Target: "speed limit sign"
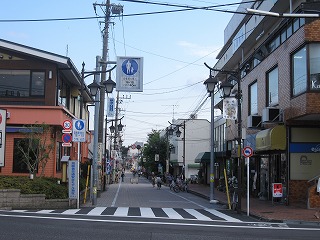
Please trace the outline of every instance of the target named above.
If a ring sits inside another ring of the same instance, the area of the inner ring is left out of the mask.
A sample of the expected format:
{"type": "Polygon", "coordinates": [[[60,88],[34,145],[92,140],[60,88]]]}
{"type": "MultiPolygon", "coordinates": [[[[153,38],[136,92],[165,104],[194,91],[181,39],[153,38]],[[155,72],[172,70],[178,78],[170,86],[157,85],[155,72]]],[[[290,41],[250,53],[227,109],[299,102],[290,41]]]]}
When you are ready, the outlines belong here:
{"type": "Polygon", "coordinates": [[[63,125],[63,131],[61,132],[66,133],[71,133],[72,129],[72,124],[71,120],[64,120],[63,125]]]}

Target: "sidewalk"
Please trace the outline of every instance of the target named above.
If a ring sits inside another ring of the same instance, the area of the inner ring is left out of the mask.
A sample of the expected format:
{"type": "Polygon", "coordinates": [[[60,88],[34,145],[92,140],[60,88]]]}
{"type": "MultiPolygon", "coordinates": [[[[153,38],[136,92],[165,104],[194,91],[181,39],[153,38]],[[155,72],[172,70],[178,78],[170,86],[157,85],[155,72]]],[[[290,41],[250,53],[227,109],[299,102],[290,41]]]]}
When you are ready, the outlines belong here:
{"type": "MultiPolygon", "coordinates": [[[[320,219],[317,219],[314,215],[316,210],[312,209],[308,209],[304,206],[294,205],[286,206],[275,202],[273,206],[271,201],[263,201],[256,198],[250,198],[249,211],[250,215],[266,221],[294,223],[315,224],[320,226],[320,219]]],[[[209,186],[198,184],[189,184],[189,188],[190,192],[208,199],[210,199],[210,190],[209,186]]],[[[214,199],[219,201],[220,204],[224,204],[228,209],[228,203],[226,193],[221,192],[215,189],[214,194],[214,199]]],[[[243,214],[247,214],[247,202],[246,198],[242,198],[242,202],[241,202],[243,214]]]]}

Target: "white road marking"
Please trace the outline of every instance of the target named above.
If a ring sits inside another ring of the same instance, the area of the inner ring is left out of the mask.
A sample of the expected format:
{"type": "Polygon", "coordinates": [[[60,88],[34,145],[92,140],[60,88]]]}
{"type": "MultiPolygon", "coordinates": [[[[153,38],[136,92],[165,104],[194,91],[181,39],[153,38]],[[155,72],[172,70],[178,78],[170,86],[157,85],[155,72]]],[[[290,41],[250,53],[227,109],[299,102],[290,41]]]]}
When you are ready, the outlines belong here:
{"type": "Polygon", "coordinates": [[[96,207],[90,211],[87,215],[101,215],[101,213],[107,208],[105,207],[96,207]]]}
{"type": "Polygon", "coordinates": [[[127,216],[128,214],[129,207],[118,207],[113,216],[127,216]]]}
{"type": "Polygon", "coordinates": [[[151,208],[147,208],[141,207],[140,209],[141,217],[152,218],[156,217],[155,216],[151,208]]]}
{"type": "Polygon", "coordinates": [[[241,222],[240,220],[229,216],[218,211],[214,209],[204,209],[207,211],[213,214],[214,215],[226,220],[230,222],[241,222]]]}
{"type": "Polygon", "coordinates": [[[65,211],[60,214],[73,214],[77,213],[80,209],[69,209],[65,211]]]}
{"type": "Polygon", "coordinates": [[[114,207],[119,193],[121,185],[121,181],[119,181],[119,183],[118,188],[112,203],[111,206],[112,207],[114,207]]]}
{"type": "Polygon", "coordinates": [[[36,212],[41,214],[42,213],[46,214],[44,213],[50,213],[54,211],[55,210],[41,210],[36,212]]]}
{"type": "Polygon", "coordinates": [[[184,218],[173,209],[171,208],[162,208],[163,211],[167,214],[169,218],[176,219],[182,219],[184,218]]]}
{"type": "Polygon", "coordinates": [[[195,217],[199,220],[208,221],[210,221],[213,220],[208,217],[202,214],[194,209],[183,209],[190,214],[195,217]]]}

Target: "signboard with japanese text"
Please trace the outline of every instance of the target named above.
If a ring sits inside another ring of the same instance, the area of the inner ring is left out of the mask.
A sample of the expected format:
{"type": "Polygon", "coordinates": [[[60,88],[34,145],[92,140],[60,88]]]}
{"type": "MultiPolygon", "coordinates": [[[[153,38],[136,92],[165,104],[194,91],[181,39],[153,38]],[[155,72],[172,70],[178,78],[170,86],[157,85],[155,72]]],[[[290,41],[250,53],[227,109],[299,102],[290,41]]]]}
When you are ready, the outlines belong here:
{"type": "Polygon", "coordinates": [[[3,167],[5,162],[4,159],[5,159],[5,155],[6,137],[6,123],[7,111],[3,109],[0,109],[0,167],[3,167]]]}
{"type": "Polygon", "coordinates": [[[114,117],[115,115],[115,98],[107,98],[107,116],[110,117],[114,117]]]}
{"type": "Polygon", "coordinates": [[[86,127],[85,120],[79,119],[73,119],[72,137],[72,141],[75,142],[85,142],[86,140],[86,130],[85,125],[86,127]]]}
{"type": "Polygon", "coordinates": [[[68,171],[69,195],[69,199],[77,199],[78,197],[78,193],[79,189],[78,188],[78,161],[76,160],[70,160],[68,163],[68,171]]]}
{"type": "Polygon", "coordinates": [[[117,59],[117,64],[116,85],[116,89],[117,91],[126,92],[142,92],[143,90],[143,58],[141,57],[122,57],[118,56],[117,59]]]}

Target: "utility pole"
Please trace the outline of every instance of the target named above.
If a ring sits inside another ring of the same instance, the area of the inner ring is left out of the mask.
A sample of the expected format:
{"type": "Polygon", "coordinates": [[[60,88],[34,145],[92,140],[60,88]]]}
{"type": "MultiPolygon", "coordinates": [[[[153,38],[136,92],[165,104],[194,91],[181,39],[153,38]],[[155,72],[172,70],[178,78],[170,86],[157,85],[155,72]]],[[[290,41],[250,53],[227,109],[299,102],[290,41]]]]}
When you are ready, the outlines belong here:
{"type": "MultiPolygon", "coordinates": [[[[111,13],[110,8],[110,0],[107,0],[106,3],[101,4],[93,3],[94,9],[96,12],[96,6],[104,7],[103,13],[104,12],[105,13],[104,26],[102,33],[103,37],[103,46],[101,60],[101,80],[100,82],[101,88],[99,114],[98,128],[99,129],[95,129],[96,132],[98,130],[98,149],[100,149],[99,154],[99,161],[102,162],[102,153],[106,151],[106,149],[103,149],[103,132],[102,130],[104,126],[104,119],[105,97],[105,88],[103,82],[106,81],[107,60],[108,56],[108,50],[109,30],[109,26],[111,13]]],[[[104,190],[105,188],[105,177],[103,177],[102,189],[104,190]]],[[[103,168],[103,170],[103,176],[105,173],[103,168]]],[[[103,163],[100,165],[105,166],[103,163]]],[[[103,155],[106,156],[106,154],[103,155]]]]}

